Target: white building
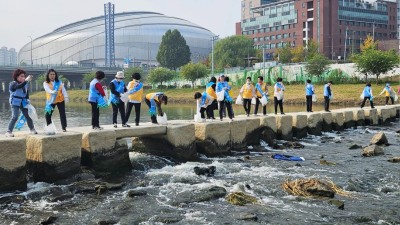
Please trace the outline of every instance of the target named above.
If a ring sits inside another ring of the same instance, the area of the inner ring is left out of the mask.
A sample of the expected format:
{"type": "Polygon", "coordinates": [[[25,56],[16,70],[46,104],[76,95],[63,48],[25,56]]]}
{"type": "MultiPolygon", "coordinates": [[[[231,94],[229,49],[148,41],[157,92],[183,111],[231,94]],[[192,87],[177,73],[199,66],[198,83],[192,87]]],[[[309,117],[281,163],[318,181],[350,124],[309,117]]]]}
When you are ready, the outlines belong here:
{"type": "Polygon", "coordinates": [[[13,48],[7,49],[7,47],[2,47],[0,50],[0,66],[12,66],[17,65],[17,53],[15,49],[13,48]]]}

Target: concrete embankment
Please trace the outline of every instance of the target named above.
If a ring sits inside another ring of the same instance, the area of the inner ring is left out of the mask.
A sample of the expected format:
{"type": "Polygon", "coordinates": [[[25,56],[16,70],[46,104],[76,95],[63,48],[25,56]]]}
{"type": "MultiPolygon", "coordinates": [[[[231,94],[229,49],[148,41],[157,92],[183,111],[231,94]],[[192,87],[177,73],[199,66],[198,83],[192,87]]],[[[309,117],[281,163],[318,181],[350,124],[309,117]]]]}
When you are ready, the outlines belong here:
{"type": "Polygon", "coordinates": [[[367,125],[384,125],[396,120],[400,113],[400,105],[372,108],[350,108],[335,110],[331,112],[297,113],[289,113],[285,115],[273,115],[249,117],[237,116],[231,123],[227,120],[202,123],[194,123],[190,121],[170,121],[168,125],[159,125],[143,124],[129,128],[114,128],[106,125],[104,130],[95,131],[88,127],[81,127],[69,128],[67,133],[59,133],[54,136],[21,134],[14,138],[0,137],[0,155],[0,191],[25,190],[27,185],[26,175],[36,182],[38,181],[53,182],[60,179],[66,178],[79,172],[81,166],[87,166],[99,172],[115,172],[128,171],[132,168],[129,157],[129,151],[134,151],[170,157],[178,161],[196,160],[200,153],[210,157],[229,154],[233,150],[245,149],[247,145],[256,145],[262,140],[271,144],[275,138],[289,140],[304,137],[308,134],[319,135],[323,132],[367,125]]]}

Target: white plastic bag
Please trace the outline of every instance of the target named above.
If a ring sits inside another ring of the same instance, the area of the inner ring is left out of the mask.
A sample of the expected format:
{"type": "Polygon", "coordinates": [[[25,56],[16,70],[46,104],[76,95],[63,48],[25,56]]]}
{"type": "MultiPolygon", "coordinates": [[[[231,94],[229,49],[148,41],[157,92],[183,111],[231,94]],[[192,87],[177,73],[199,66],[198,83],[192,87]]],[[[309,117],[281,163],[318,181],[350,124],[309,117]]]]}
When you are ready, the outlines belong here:
{"type": "Polygon", "coordinates": [[[217,101],[223,101],[225,97],[224,96],[225,92],[223,91],[219,91],[221,92],[216,92],[217,97],[217,101]]]}
{"type": "Polygon", "coordinates": [[[360,99],[363,100],[364,98],[364,92],[360,95],[360,99]]]}
{"type": "Polygon", "coordinates": [[[194,121],[197,123],[199,123],[203,121],[201,117],[200,113],[196,113],[194,116],[194,121]]]}
{"type": "Polygon", "coordinates": [[[161,125],[167,125],[167,115],[164,111],[163,116],[161,116],[157,115],[157,122],[161,125]]]}
{"type": "Polygon", "coordinates": [[[260,100],[260,101],[263,107],[264,106],[268,103],[268,100],[266,96],[264,94],[263,96],[260,100]]]}
{"type": "Polygon", "coordinates": [[[312,96],[312,102],[317,102],[317,97],[314,93],[312,96]]]}
{"type": "Polygon", "coordinates": [[[399,101],[398,100],[398,96],[399,95],[395,94],[394,99],[395,102],[399,101]]]}
{"type": "Polygon", "coordinates": [[[38,116],[35,107],[30,104],[27,105],[29,117],[34,121],[37,121],[38,120],[38,116]]]}
{"type": "Polygon", "coordinates": [[[256,104],[256,98],[254,96],[251,101],[251,104],[254,105],[256,104]]]}
{"type": "Polygon", "coordinates": [[[44,127],[45,134],[50,135],[55,135],[57,131],[55,126],[54,123],[50,123],[52,124],[46,125],[44,127]]]}
{"type": "Polygon", "coordinates": [[[129,93],[127,92],[123,94],[120,96],[121,101],[125,103],[127,103],[129,100],[129,96],[128,98],[129,93]]]}
{"type": "Polygon", "coordinates": [[[278,93],[277,91],[277,96],[276,96],[278,101],[283,99],[283,91],[279,91],[278,93]]]}
{"type": "Polygon", "coordinates": [[[243,99],[241,95],[239,94],[236,100],[235,104],[240,105],[244,104],[243,103],[243,99]]]}

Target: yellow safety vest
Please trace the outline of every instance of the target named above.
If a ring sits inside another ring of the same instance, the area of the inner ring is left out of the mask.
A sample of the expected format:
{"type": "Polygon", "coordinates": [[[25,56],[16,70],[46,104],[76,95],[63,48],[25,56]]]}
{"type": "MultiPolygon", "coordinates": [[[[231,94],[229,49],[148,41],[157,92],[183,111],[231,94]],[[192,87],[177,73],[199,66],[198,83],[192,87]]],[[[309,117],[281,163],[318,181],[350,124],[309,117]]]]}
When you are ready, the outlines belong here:
{"type": "Polygon", "coordinates": [[[253,96],[253,92],[254,88],[255,88],[253,84],[251,84],[250,83],[249,88],[247,84],[244,84],[242,88],[243,88],[242,98],[243,97],[245,99],[251,99],[253,96]]]}
{"type": "MultiPolygon", "coordinates": [[[[141,102],[143,97],[143,86],[140,90],[134,93],[129,95],[129,100],[131,100],[141,102]]],[[[128,91],[134,88],[135,86],[138,82],[139,81],[134,80],[130,82],[129,81],[128,87],[128,91]]]]}
{"type": "MultiPolygon", "coordinates": [[[[267,89],[267,85],[264,81],[260,86],[263,92],[265,93],[267,89]]],[[[262,97],[262,93],[259,93],[258,89],[256,87],[256,93],[257,97],[262,97]]]]}
{"type": "MultiPolygon", "coordinates": [[[[64,101],[64,97],[62,93],[62,89],[63,85],[62,82],[57,92],[57,95],[53,103],[54,104],[59,103],[63,101],[64,101]]],[[[55,89],[54,88],[53,84],[54,83],[51,82],[47,83],[50,89],[51,90],[55,89]]],[[[51,98],[51,94],[46,92],[46,99],[49,101],[51,98]]]]}

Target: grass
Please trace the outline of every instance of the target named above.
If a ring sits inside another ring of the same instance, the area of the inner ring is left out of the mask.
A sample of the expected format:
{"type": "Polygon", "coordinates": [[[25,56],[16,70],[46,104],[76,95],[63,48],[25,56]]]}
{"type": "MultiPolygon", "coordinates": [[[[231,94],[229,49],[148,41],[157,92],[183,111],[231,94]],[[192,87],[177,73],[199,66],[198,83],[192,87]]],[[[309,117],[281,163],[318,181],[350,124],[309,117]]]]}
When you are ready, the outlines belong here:
{"type": "MultiPolygon", "coordinates": [[[[332,104],[336,104],[357,105],[360,101],[360,96],[363,90],[364,86],[363,84],[338,84],[331,87],[333,94],[332,104]]],[[[169,102],[174,103],[194,103],[194,92],[203,92],[204,88],[196,88],[192,89],[188,88],[183,89],[177,89],[157,90],[159,89],[144,90],[145,94],[152,92],[164,92],[169,98],[169,102]]],[[[286,85],[285,98],[285,103],[294,104],[305,104],[305,94],[304,85],[286,85]]],[[[71,102],[80,103],[87,102],[88,90],[68,90],[68,94],[71,102]]],[[[385,96],[378,96],[384,87],[384,84],[376,85],[373,84],[372,86],[374,97],[375,95],[374,102],[380,104],[384,102],[385,96]]],[[[323,95],[323,85],[315,85],[316,94],[318,99],[318,103],[322,103],[323,95]]],[[[45,100],[45,96],[44,92],[31,93],[30,98],[33,100],[45,100]]],[[[233,97],[235,100],[239,93],[241,87],[235,86],[233,88],[233,97]]],[[[273,95],[273,87],[269,86],[269,91],[271,98],[273,95]]],[[[397,90],[398,86],[393,88],[397,90]]]]}

